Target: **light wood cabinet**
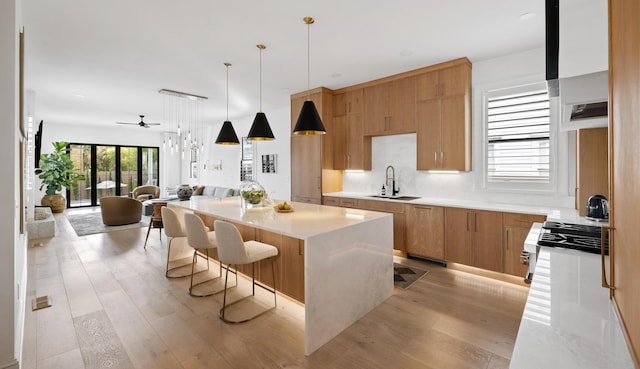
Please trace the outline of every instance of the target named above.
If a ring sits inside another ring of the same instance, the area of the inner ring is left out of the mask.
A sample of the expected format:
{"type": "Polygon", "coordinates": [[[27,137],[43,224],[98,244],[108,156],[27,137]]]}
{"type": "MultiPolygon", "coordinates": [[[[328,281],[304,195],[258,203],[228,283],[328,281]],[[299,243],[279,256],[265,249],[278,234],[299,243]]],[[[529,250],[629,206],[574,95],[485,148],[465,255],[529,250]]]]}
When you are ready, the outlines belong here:
{"type": "Polygon", "coordinates": [[[638,293],[638,282],[640,278],[640,248],[637,243],[640,238],[637,216],[638,208],[640,204],[638,159],[640,155],[638,113],[640,109],[640,56],[637,51],[640,43],[640,24],[637,19],[640,12],[640,3],[636,0],[609,0],[609,74],[610,140],[610,164],[609,168],[611,210],[609,223],[611,227],[609,235],[610,258],[608,283],[615,288],[610,290],[636,366],[640,368],[640,293],[638,293]]]}
{"type": "Polygon", "coordinates": [[[470,64],[464,64],[438,71],[426,73],[417,77],[416,101],[417,170],[448,170],[471,171],[471,69],[470,64]]]}
{"type": "Polygon", "coordinates": [[[503,258],[503,273],[524,277],[528,270],[528,266],[521,263],[520,256],[524,246],[524,242],[529,232],[531,227],[534,222],[544,222],[546,217],[542,215],[535,215],[515,213],[503,213],[503,243],[504,247],[503,258]]]}
{"type": "Polygon", "coordinates": [[[394,249],[401,251],[406,254],[405,233],[405,211],[403,203],[394,203],[386,201],[382,201],[358,199],[357,202],[357,208],[359,209],[393,213],[394,245],[394,249]]]}
{"type": "MultiPolygon", "coordinates": [[[[278,248],[278,256],[275,263],[275,268],[276,288],[280,292],[299,301],[304,303],[304,241],[283,235],[267,231],[256,229],[256,241],[263,242],[272,245],[278,248]]],[[[259,263],[259,268],[256,268],[256,278],[262,283],[273,288],[273,272],[271,260],[264,260],[259,263]]]]}
{"type": "Polygon", "coordinates": [[[435,206],[423,205],[405,205],[406,232],[406,240],[407,254],[440,260],[445,260],[444,229],[444,208],[435,206]]]}
{"type": "Polygon", "coordinates": [[[292,201],[321,204],[323,192],[336,192],[342,189],[342,176],[341,172],[333,170],[333,92],[324,88],[313,89],[309,94],[305,92],[291,96],[291,127],[294,127],[303,104],[308,97],[314,102],[327,131],[327,134],[319,136],[303,136],[291,135],[291,197],[292,201]]]}
{"type": "Polygon", "coordinates": [[[608,175],[608,128],[601,128],[581,129],[577,131],[577,136],[576,195],[576,208],[581,216],[586,215],[586,204],[590,195],[599,194],[609,198],[608,175]]]}
{"type": "Polygon", "coordinates": [[[498,212],[453,208],[446,208],[445,213],[445,260],[460,263],[498,272],[503,272],[502,243],[502,213],[498,212]]]}
{"type": "Polygon", "coordinates": [[[470,66],[464,64],[429,72],[418,75],[416,79],[416,100],[421,101],[450,96],[456,96],[469,94],[467,90],[470,85],[470,66]]]}
{"type": "Polygon", "coordinates": [[[358,89],[349,92],[338,94],[334,96],[334,141],[333,168],[337,170],[371,170],[371,137],[364,136],[363,127],[362,101],[363,97],[363,89],[358,89]]]}
{"type": "Polygon", "coordinates": [[[411,133],[416,131],[415,102],[415,89],[416,81],[415,77],[406,77],[398,79],[369,86],[364,88],[364,134],[370,136],[389,135],[394,134],[411,133]]]}
{"type": "Polygon", "coordinates": [[[357,208],[357,200],[352,198],[337,197],[329,196],[323,196],[323,205],[334,206],[342,207],[357,208]]]}

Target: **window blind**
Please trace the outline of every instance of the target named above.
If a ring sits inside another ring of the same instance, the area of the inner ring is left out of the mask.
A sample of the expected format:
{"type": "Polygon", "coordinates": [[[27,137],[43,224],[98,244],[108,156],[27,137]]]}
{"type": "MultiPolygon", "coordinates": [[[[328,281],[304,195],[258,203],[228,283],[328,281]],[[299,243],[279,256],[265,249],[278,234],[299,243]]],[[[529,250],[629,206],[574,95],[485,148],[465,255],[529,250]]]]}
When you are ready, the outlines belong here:
{"type": "Polygon", "coordinates": [[[487,164],[487,175],[489,181],[504,181],[537,182],[549,183],[550,164],[550,108],[549,97],[545,88],[533,88],[529,91],[510,94],[491,93],[487,99],[487,137],[488,143],[487,164]]]}

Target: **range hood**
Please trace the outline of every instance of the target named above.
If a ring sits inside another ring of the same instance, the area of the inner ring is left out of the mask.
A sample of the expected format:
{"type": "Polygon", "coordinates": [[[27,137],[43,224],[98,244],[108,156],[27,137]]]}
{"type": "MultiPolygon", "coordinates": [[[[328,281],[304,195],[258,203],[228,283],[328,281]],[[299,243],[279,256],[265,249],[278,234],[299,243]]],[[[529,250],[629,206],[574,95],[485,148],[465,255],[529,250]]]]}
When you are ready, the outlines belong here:
{"type": "MultiPolygon", "coordinates": [[[[561,39],[560,30],[560,22],[568,17],[561,18],[561,10],[559,6],[559,0],[545,0],[545,38],[546,76],[549,93],[551,98],[557,100],[560,111],[560,130],[574,130],[583,128],[608,127],[608,71],[595,69],[596,72],[563,78],[559,77],[559,60],[564,49],[565,55],[570,54],[567,50],[572,46],[571,42],[582,44],[586,40],[567,40],[566,36],[561,39]]],[[[573,22],[568,22],[564,29],[567,30],[567,26],[573,26],[576,20],[574,17],[573,22]]]]}

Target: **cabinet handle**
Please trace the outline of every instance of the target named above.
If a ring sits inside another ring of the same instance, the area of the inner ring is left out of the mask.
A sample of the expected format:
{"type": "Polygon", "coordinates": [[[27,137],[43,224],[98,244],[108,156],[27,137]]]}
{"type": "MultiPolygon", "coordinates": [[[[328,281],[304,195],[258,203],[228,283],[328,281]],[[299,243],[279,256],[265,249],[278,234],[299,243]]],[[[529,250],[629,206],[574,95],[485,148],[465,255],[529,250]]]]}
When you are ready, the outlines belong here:
{"type": "Polygon", "coordinates": [[[434,162],[437,168],[438,165],[437,154],[437,153],[438,152],[434,152],[434,162]]]}
{"type": "Polygon", "coordinates": [[[415,206],[413,207],[417,209],[432,210],[432,207],[426,206],[415,206]]]}
{"type": "Polygon", "coordinates": [[[348,105],[348,111],[350,114],[351,110],[351,102],[349,102],[348,105]]]}
{"type": "Polygon", "coordinates": [[[508,227],[506,230],[506,250],[509,250],[510,237],[509,233],[510,229],[508,227]]]}
{"type": "Polygon", "coordinates": [[[300,240],[299,243],[299,248],[298,246],[299,250],[297,251],[299,251],[299,255],[304,255],[304,247],[302,242],[300,240]]]}
{"type": "Polygon", "coordinates": [[[320,189],[321,189],[321,176],[318,176],[317,179],[317,188],[320,189]]]}
{"type": "Polygon", "coordinates": [[[441,151],[440,154],[440,158],[441,166],[444,167],[444,152],[441,151]]]}
{"type": "Polygon", "coordinates": [[[466,218],[467,222],[466,220],[467,229],[466,229],[468,233],[470,231],[469,222],[469,217],[470,213],[467,212],[466,214],[467,220],[466,218]]]}
{"type": "Polygon", "coordinates": [[[612,283],[610,285],[607,279],[605,267],[605,246],[607,235],[609,231],[614,229],[614,228],[603,226],[601,230],[601,252],[602,274],[602,287],[607,288],[611,290],[617,289],[613,285],[613,271],[614,273],[613,264],[613,249],[611,241],[609,245],[610,271],[612,279],[612,283]]]}
{"type": "Polygon", "coordinates": [[[477,213],[474,213],[474,226],[473,231],[476,232],[477,230],[477,213]]]}
{"type": "Polygon", "coordinates": [[[350,154],[348,154],[347,157],[347,168],[350,168],[350,154]]]}

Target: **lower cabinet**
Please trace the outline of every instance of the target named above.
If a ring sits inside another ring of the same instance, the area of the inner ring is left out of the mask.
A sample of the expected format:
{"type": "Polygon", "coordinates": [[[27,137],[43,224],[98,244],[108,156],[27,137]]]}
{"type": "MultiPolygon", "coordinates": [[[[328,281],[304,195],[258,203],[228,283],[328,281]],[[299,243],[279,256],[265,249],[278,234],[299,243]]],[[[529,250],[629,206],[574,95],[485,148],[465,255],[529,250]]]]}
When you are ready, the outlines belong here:
{"type": "MultiPolygon", "coordinates": [[[[246,225],[235,223],[234,224],[238,229],[244,241],[254,240],[266,243],[274,246],[278,248],[278,256],[275,261],[275,276],[276,288],[279,292],[288,296],[300,302],[304,303],[305,294],[304,285],[304,241],[299,239],[290,237],[276,233],[262,230],[246,225]]],[[[273,272],[271,260],[264,260],[255,265],[255,278],[263,284],[273,288],[273,272]]],[[[252,276],[252,265],[237,265],[238,271],[248,277],[252,276]]],[[[198,214],[203,220],[206,226],[212,229],[215,218],[207,215],[198,214]]],[[[211,258],[218,260],[217,251],[208,253],[211,258]]]]}
{"type": "Polygon", "coordinates": [[[503,213],[503,220],[504,226],[503,230],[504,248],[503,258],[504,260],[504,273],[524,277],[528,271],[528,266],[521,263],[520,256],[523,249],[524,242],[529,232],[531,227],[534,222],[544,222],[547,218],[542,215],[536,215],[513,213],[503,213]]]}
{"type": "Polygon", "coordinates": [[[444,224],[445,214],[443,207],[424,205],[405,205],[406,232],[406,240],[407,254],[434,259],[441,260],[445,260],[445,243],[444,224]]]}
{"type": "Polygon", "coordinates": [[[446,232],[445,257],[447,261],[455,262],[498,272],[503,272],[502,229],[502,212],[452,208],[446,208],[445,215],[445,228],[446,232]]]}
{"type": "Polygon", "coordinates": [[[358,199],[356,208],[366,210],[385,212],[393,214],[394,248],[406,254],[405,233],[405,211],[403,203],[395,203],[387,201],[368,200],[358,199]]]}

